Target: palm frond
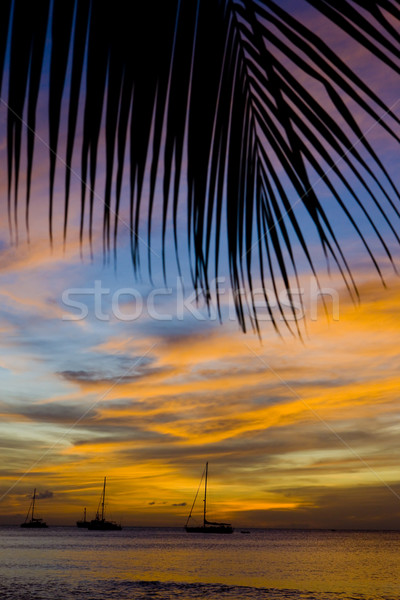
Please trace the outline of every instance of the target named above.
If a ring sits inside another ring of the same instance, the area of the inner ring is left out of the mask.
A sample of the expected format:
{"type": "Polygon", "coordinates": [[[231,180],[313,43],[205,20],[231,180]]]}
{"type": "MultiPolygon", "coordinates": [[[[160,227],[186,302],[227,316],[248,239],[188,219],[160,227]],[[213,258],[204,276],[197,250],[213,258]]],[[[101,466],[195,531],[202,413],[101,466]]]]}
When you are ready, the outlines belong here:
{"type": "MultiPolygon", "coordinates": [[[[271,284],[279,298],[277,286],[280,279],[288,291],[299,286],[298,247],[317,278],[317,268],[310,249],[308,226],[297,216],[296,205],[301,204],[317,234],[326,260],[335,263],[352,295],[357,296],[357,287],[340,241],[340,225],[332,220],[310,174],[320,180],[362,243],[381,278],[380,264],[365,228],[370,227],[390,261],[394,262],[386,237],[388,232],[399,242],[396,221],[399,217],[399,190],[360,123],[367,118],[398,144],[400,119],[373,88],[371,80],[356,73],[320,35],[274,0],[149,0],[135,3],[68,0],[61,2],[15,0],[1,3],[0,68],[8,70],[8,211],[11,229],[18,234],[17,211],[23,113],[27,105],[28,119],[26,213],[28,217],[34,146],[35,118],[47,28],[51,33],[49,102],[49,227],[52,240],[54,178],[60,126],[66,129],[64,239],[67,234],[72,156],[75,149],[79,102],[84,101],[83,132],[81,147],[81,244],[87,229],[91,241],[94,211],[103,209],[103,241],[105,253],[116,248],[126,154],[129,148],[131,253],[135,270],[140,270],[140,215],[146,210],[147,244],[151,249],[156,189],[162,180],[162,225],[163,271],[167,270],[165,249],[170,211],[178,261],[178,212],[187,208],[186,240],[190,254],[193,285],[210,299],[210,279],[219,275],[222,243],[226,243],[238,318],[245,331],[249,313],[253,328],[258,328],[254,281],[260,279],[271,321],[279,329],[266,288],[271,284]],[[96,206],[95,193],[100,132],[105,117],[105,172],[104,207],[96,206]],[[64,96],[68,97],[68,120],[63,124],[59,113],[64,96]],[[386,226],[377,225],[369,209],[372,202],[386,226]],[[10,31],[10,61],[3,68],[7,34],[10,31]],[[144,199],[143,186],[149,160],[149,193],[144,199]],[[310,80],[322,91],[317,98],[310,89],[310,80]],[[87,195],[90,217],[85,225],[87,195]],[[183,183],[187,184],[186,198],[182,194],[183,183]],[[364,224],[357,222],[360,210],[364,224]],[[247,299],[238,291],[247,290],[247,299]]],[[[308,6],[393,72],[399,74],[399,3],[385,0],[368,3],[346,0],[299,0],[298,5],[308,6]]],[[[290,330],[289,317],[278,300],[279,314],[290,330]]],[[[298,327],[294,308],[290,318],[298,327]]]]}

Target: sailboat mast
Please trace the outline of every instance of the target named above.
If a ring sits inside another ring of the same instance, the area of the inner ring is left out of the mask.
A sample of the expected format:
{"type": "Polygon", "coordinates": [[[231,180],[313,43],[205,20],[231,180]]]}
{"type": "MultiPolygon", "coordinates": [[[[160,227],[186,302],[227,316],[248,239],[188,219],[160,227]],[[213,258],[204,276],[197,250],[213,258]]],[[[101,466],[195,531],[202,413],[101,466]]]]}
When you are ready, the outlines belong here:
{"type": "Polygon", "coordinates": [[[206,463],[205,474],[205,483],[204,502],[204,511],[203,524],[205,528],[206,522],[206,507],[207,491],[207,487],[208,469],[208,462],[206,463]]]}
{"type": "Polygon", "coordinates": [[[102,498],[102,508],[101,519],[104,520],[104,514],[105,496],[106,480],[106,476],[104,479],[103,491],[102,498]]]}
{"type": "Polygon", "coordinates": [[[32,500],[32,513],[31,518],[33,522],[34,519],[34,511],[35,501],[36,489],[35,487],[34,492],[32,500]]]}

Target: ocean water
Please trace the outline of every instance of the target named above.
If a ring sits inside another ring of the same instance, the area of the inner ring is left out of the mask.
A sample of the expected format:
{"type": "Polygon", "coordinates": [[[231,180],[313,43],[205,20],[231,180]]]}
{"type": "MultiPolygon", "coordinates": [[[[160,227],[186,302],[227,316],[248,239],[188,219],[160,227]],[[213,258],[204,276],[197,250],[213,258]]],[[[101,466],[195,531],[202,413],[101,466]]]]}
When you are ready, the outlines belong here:
{"type": "Polygon", "coordinates": [[[215,535],[189,534],[180,529],[126,528],[119,532],[99,532],[69,527],[52,527],[46,530],[26,530],[16,527],[0,527],[0,600],[134,600],[141,599],[170,600],[174,599],[271,600],[400,600],[400,532],[280,530],[250,530],[249,536],[236,531],[231,535],[215,535]]]}

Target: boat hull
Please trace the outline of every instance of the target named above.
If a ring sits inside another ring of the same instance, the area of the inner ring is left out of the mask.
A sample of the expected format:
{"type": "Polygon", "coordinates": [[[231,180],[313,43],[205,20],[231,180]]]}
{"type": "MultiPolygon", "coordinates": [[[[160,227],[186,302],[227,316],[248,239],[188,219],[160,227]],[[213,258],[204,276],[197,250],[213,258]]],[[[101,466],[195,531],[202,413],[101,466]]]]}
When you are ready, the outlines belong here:
{"type": "Polygon", "coordinates": [[[230,526],[200,526],[198,527],[185,527],[186,532],[191,533],[216,534],[232,534],[234,529],[230,526]]]}
{"type": "Polygon", "coordinates": [[[122,526],[116,523],[104,520],[93,520],[87,524],[87,529],[89,530],[108,531],[120,531],[122,528],[122,526]]]}
{"type": "Polygon", "coordinates": [[[77,521],[76,524],[78,528],[88,528],[89,523],[86,521],[77,521]]]}
{"type": "Polygon", "coordinates": [[[33,521],[35,522],[30,522],[22,523],[20,526],[24,528],[32,528],[37,529],[37,528],[41,529],[44,528],[48,528],[48,525],[44,522],[39,522],[33,521]]]}

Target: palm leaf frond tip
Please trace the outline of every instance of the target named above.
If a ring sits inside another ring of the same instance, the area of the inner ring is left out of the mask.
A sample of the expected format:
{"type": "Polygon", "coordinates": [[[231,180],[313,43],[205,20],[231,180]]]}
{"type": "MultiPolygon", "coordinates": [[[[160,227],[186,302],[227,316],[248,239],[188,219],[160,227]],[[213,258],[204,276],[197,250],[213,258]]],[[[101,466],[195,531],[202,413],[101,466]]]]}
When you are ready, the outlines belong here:
{"type": "MultiPolygon", "coordinates": [[[[210,279],[219,275],[222,245],[226,244],[232,289],[247,291],[247,301],[240,292],[234,296],[240,325],[246,330],[247,318],[258,329],[254,284],[260,280],[271,319],[277,329],[277,315],[272,310],[266,290],[281,281],[288,290],[298,286],[299,250],[316,277],[318,268],[310,244],[310,224],[327,260],[336,264],[351,294],[358,294],[340,239],[340,227],[332,219],[324,194],[340,209],[381,275],[377,246],[371,240],[371,232],[393,264],[388,236],[398,241],[399,192],[387,166],[360,123],[371,123],[397,144],[399,140],[399,117],[374,88],[372,80],[356,72],[305,20],[273,0],[149,0],[132,4],[116,0],[108,3],[82,0],[60,2],[15,0],[0,3],[0,74],[7,89],[8,213],[11,232],[17,237],[19,225],[17,221],[23,125],[27,113],[26,220],[28,229],[38,94],[44,65],[49,60],[48,118],[49,144],[49,232],[52,241],[56,158],[59,154],[65,163],[64,242],[67,234],[70,199],[72,156],[79,151],[81,181],[80,240],[87,230],[91,241],[94,212],[102,209],[104,252],[117,245],[125,168],[129,168],[130,191],[128,196],[132,259],[136,270],[140,269],[140,238],[146,237],[151,267],[152,225],[161,188],[161,229],[164,275],[167,269],[165,248],[171,214],[176,255],[179,256],[179,211],[187,210],[185,238],[189,248],[193,285],[210,298],[210,279]],[[103,121],[105,128],[105,177],[101,203],[96,201],[97,166],[103,121]],[[77,130],[79,107],[83,103],[83,130],[78,142],[77,130]],[[59,147],[60,128],[66,133],[66,148],[59,147]],[[9,64],[5,64],[7,35],[10,41],[9,64]],[[140,231],[143,210],[147,224],[146,231],[140,231]],[[61,104],[67,102],[67,118],[62,117],[61,104]],[[51,44],[46,52],[46,32],[50,32],[51,44]],[[144,197],[144,181],[148,178],[148,191],[144,197]],[[377,224],[373,210],[381,217],[377,224]]],[[[299,15],[307,9],[313,23],[328,23],[392,73],[399,75],[399,3],[385,0],[368,3],[354,1],[298,0],[299,15]]],[[[289,315],[278,300],[278,315],[289,327],[294,311],[289,315]]]]}

